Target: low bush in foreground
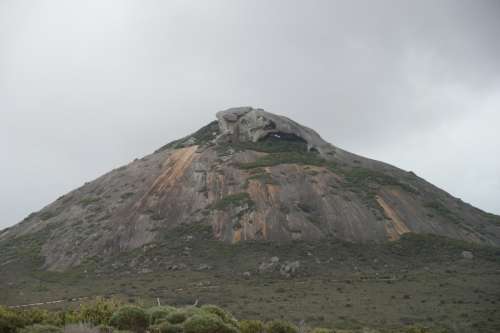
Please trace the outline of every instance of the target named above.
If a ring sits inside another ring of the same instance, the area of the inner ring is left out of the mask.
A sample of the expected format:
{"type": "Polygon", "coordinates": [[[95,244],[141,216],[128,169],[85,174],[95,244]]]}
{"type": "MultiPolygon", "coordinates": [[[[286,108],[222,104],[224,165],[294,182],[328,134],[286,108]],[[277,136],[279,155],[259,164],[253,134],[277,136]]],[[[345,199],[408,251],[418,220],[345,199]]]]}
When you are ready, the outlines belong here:
{"type": "Polygon", "coordinates": [[[269,333],[297,333],[299,332],[298,327],[288,322],[280,320],[274,320],[267,323],[266,328],[266,332],[269,333]]]}
{"type": "Polygon", "coordinates": [[[24,328],[19,331],[22,333],[61,333],[63,330],[59,327],[51,325],[37,324],[30,326],[24,328]]]}
{"type": "Polygon", "coordinates": [[[199,313],[201,314],[196,314],[191,317],[183,324],[184,332],[187,333],[237,333],[238,331],[229,325],[225,323],[217,316],[213,314],[207,313],[199,313]]]}
{"type": "Polygon", "coordinates": [[[108,333],[112,332],[112,327],[100,326],[95,327],[89,324],[80,323],[78,324],[70,324],[64,327],[62,331],[62,333],[108,333]]]}
{"type": "Polygon", "coordinates": [[[335,332],[331,329],[325,328],[316,328],[312,330],[311,333],[333,333],[335,332]]]}
{"type": "Polygon", "coordinates": [[[177,311],[178,310],[174,307],[168,306],[158,306],[150,308],[145,312],[148,314],[150,324],[153,325],[157,324],[165,320],[168,316],[177,311]]]}
{"type": "Polygon", "coordinates": [[[333,328],[313,328],[302,325],[300,329],[294,324],[283,320],[273,320],[266,323],[259,320],[238,320],[230,313],[219,307],[212,305],[204,305],[200,307],[191,306],[178,308],[167,306],[159,306],[148,308],[120,304],[116,301],[99,299],[92,303],[81,306],[78,310],[55,311],[49,311],[38,309],[10,309],[0,306],[0,333],[121,333],[130,332],[141,333],[145,332],[156,333],[300,333],[355,333],[359,332],[382,333],[445,333],[449,331],[440,329],[436,330],[412,326],[389,331],[365,330],[337,330],[333,328]]]}
{"type": "Polygon", "coordinates": [[[161,322],[161,323],[156,325],[150,326],[149,330],[154,333],[182,333],[184,328],[180,325],[172,324],[170,322],[166,321],[165,322],[161,322]]]}
{"type": "Polygon", "coordinates": [[[259,320],[241,320],[239,323],[240,332],[243,333],[263,333],[265,330],[265,326],[263,322],[259,320]]]}
{"type": "Polygon", "coordinates": [[[124,306],[116,311],[112,316],[110,321],[110,325],[121,330],[127,330],[135,332],[145,332],[149,325],[149,318],[145,310],[141,308],[133,306],[124,306]]]}

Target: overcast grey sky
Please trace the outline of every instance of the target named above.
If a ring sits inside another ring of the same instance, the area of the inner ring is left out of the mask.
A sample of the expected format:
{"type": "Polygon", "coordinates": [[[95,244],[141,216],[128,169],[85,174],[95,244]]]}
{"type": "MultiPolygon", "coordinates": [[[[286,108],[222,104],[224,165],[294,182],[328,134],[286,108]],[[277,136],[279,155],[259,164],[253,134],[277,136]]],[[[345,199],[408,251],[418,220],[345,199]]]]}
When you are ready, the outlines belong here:
{"type": "Polygon", "coordinates": [[[245,0],[207,1],[91,0],[81,1],[59,0],[0,0],[0,209],[0,228],[16,223],[31,212],[38,210],[61,195],[134,158],[143,156],[170,141],[190,133],[214,119],[215,112],[232,106],[250,105],[287,116],[318,131],[329,142],[358,154],[385,161],[416,173],[460,198],[490,212],[500,213],[500,1],[423,1],[245,0]]]}

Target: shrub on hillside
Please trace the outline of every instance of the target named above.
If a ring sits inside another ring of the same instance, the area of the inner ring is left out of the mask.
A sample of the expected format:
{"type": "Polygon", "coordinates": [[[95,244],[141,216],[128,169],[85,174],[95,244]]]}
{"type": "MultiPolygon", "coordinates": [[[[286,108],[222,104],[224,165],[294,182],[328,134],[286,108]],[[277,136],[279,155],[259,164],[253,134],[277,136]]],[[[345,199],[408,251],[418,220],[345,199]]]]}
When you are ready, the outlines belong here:
{"type": "Polygon", "coordinates": [[[25,326],[29,326],[37,324],[44,324],[56,326],[60,326],[64,324],[64,312],[53,312],[42,309],[36,308],[32,308],[25,310],[15,310],[16,314],[23,322],[25,326]]]}
{"type": "Polygon", "coordinates": [[[85,304],[81,306],[78,312],[81,320],[81,322],[90,323],[94,325],[109,325],[111,318],[115,312],[119,309],[122,304],[115,300],[111,299],[107,300],[102,298],[98,298],[95,302],[89,304],[85,304]]]}
{"type": "Polygon", "coordinates": [[[190,314],[186,311],[178,310],[171,312],[166,318],[167,321],[172,324],[180,324],[184,322],[185,322],[189,315],[190,314]]]}
{"type": "Polygon", "coordinates": [[[149,322],[148,316],[144,309],[138,307],[130,306],[123,306],[113,314],[110,320],[110,325],[121,330],[128,330],[136,332],[144,332],[148,326],[149,322]]]}
{"type": "Polygon", "coordinates": [[[219,307],[214,305],[203,305],[200,309],[204,312],[208,313],[213,314],[220,318],[223,322],[236,328],[238,327],[238,322],[233,316],[233,315],[219,307]]]}
{"type": "Polygon", "coordinates": [[[156,325],[150,326],[149,331],[153,333],[182,333],[183,329],[181,325],[178,325],[172,324],[168,322],[160,322],[162,323],[156,325]]]}
{"type": "Polygon", "coordinates": [[[20,330],[20,333],[60,333],[62,332],[61,328],[52,325],[36,324],[34,325],[28,326],[20,330]]]}
{"type": "Polygon", "coordinates": [[[0,306],[0,333],[14,333],[25,327],[40,324],[56,326],[62,326],[64,323],[65,312],[52,312],[36,308],[24,310],[15,309],[15,310],[5,308],[0,306]]]}
{"type": "Polygon", "coordinates": [[[241,332],[242,333],[262,333],[265,331],[265,327],[262,321],[258,320],[241,320],[239,323],[239,328],[241,332]]]}
{"type": "Polygon", "coordinates": [[[269,333],[298,333],[299,331],[297,327],[291,323],[285,321],[279,320],[275,320],[268,322],[266,325],[266,332],[269,333]]]}
{"type": "Polygon", "coordinates": [[[222,319],[217,316],[213,314],[207,313],[200,313],[189,317],[183,325],[184,331],[186,333],[238,333],[239,331],[231,325],[224,323],[222,319]]]}
{"type": "Polygon", "coordinates": [[[411,326],[406,328],[405,333],[445,333],[449,332],[448,330],[441,328],[425,328],[417,326],[411,326]]]}
{"type": "MultiPolygon", "coordinates": [[[[101,333],[100,329],[98,327],[94,327],[90,325],[82,323],[78,323],[80,324],[71,324],[66,326],[62,329],[62,333],[101,333]]],[[[112,331],[108,332],[111,333],[111,332],[112,331]]]]}
{"type": "Polygon", "coordinates": [[[310,332],[313,333],[333,333],[335,332],[331,329],[325,328],[315,328],[310,332]]]}
{"type": "Polygon", "coordinates": [[[181,311],[186,314],[186,315],[188,318],[194,315],[199,314],[204,312],[200,308],[193,306],[188,306],[178,309],[177,310],[177,311],[181,311]]]}
{"type": "Polygon", "coordinates": [[[98,332],[101,333],[112,333],[114,332],[114,328],[110,326],[106,325],[99,325],[98,327],[97,325],[98,332]]]}
{"type": "Polygon", "coordinates": [[[150,324],[153,325],[157,324],[166,319],[169,315],[177,310],[176,308],[169,306],[157,306],[151,308],[146,311],[149,317],[150,324]]]}
{"type": "Polygon", "coordinates": [[[12,333],[16,332],[17,328],[24,327],[25,323],[23,319],[15,312],[8,309],[0,306],[0,333],[12,333]]]}

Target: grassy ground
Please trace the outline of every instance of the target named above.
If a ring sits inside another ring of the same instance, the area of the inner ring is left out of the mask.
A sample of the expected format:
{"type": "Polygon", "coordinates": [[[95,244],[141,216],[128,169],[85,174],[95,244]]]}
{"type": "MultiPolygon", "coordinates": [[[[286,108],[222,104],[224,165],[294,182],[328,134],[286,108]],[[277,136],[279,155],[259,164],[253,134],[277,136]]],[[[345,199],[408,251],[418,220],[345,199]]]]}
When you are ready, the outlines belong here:
{"type": "MultiPolygon", "coordinates": [[[[297,323],[303,320],[310,325],[343,328],[358,328],[362,327],[391,328],[413,323],[429,326],[443,325],[457,332],[500,332],[500,267],[497,249],[479,248],[470,245],[433,238],[412,237],[396,243],[357,245],[335,241],[316,243],[297,242],[284,244],[251,243],[234,246],[211,241],[169,243],[118,258],[113,262],[93,264],[63,273],[43,272],[26,272],[20,276],[20,267],[3,272],[0,278],[0,303],[11,305],[87,296],[114,295],[128,302],[141,302],[152,305],[158,297],[163,304],[181,305],[192,304],[198,299],[201,304],[218,304],[233,312],[238,318],[263,320],[281,318],[297,323]],[[259,263],[268,261],[271,256],[278,256],[281,262],[299,260],[302,265],[294,277],[286,278],[278,273],[258,273],[259,263]],[[475,256],[473,260],[462,259],[461,250],[473,250],[475,256]],[[171,270],[173,264],[179,266],[180,270],[171,270]]],[[[66,302],[51,307],[75,306],[78,302],[66,302]]]]}

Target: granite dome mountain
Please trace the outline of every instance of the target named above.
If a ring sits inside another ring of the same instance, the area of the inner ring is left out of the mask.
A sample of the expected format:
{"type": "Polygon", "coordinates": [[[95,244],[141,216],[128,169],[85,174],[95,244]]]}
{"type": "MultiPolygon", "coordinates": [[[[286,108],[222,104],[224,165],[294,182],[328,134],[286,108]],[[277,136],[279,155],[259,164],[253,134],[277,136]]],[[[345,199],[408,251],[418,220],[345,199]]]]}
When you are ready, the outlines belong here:
{"type": "Polygon", "coordinates": [[[0,246],[10,250],[3,253],[1,265],[11,262],[30,249],[40,255],[44,268],[52,270],[64,270],[95,256],[111,256],[153,245],[163,236],[188,237],[196,241],[211,239],[232,243],[254,240],[284,241],[332,238],[354,242],[382,242],[396,240],[406,233],[433,234],[485,245],[500,245],[500,217],[480,210],[452,196],[412,173],[381,162],[355,155],[324,141],[316,132],[285,117],[250,107],[240,107],[218,112],[216,120],[192,134],[164,146],[152,154],[110,172],[65,195],[11,228],[0,231],[0,246]]]}

